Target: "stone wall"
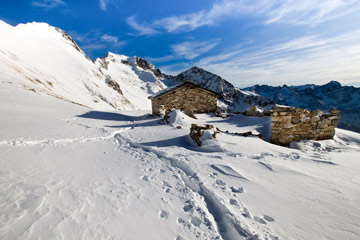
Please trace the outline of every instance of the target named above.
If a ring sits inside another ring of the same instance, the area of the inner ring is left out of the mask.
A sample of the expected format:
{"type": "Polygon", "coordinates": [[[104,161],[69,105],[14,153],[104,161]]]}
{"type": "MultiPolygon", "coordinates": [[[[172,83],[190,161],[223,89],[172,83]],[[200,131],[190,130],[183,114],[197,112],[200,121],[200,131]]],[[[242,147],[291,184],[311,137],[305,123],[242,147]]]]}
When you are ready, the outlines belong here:
{"type": "Polygon", "coordinates": [[[154,115],[160,115],[162,111],[169,112],[173,109],[172,108],[178,109],[188,113],[204,113],[213,112],[217,111],[217,95],[194,85],[190,84],[186,84],[182,86],[159,96],[152,98],[152,111],[154,115]]]}
{"type": "Polygon", "coordinates": [[[292,141],[307,140],[324,140],[333,138],[338,121],[340,117],[340,110],[330,110],[328,114],[325,114],[318,110],[309,112],[308,110],[297,108],[282,108],[278,107],[271,110],[271,133],[270,142],[279,145],[288,146],[292,141]]]}

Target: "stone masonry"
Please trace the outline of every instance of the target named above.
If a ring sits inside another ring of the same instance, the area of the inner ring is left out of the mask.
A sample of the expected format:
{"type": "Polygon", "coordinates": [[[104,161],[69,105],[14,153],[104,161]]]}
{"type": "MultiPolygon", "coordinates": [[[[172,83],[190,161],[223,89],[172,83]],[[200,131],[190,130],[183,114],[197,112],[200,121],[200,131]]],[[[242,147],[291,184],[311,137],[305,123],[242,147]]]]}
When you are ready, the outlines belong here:
{"type": "Polygon", "coordinates": [[[335,128],[340,117],[340,110],[331,110],[326,114],[318,110],[309,112],[308,110],[298,108],[280,107],[276,107],[271,110],[271,133],[270,142],[278,145],[289,146],[290,142],[302,140],[319,140],[332,139],[335,133],[335,128]]]}
{"type": "Polygon", "coordinates": [[[217,111],[217,93],[211,91],[200,87],[193,84],[189,82],[185,82],[185,83],[174,88],[157,95],[151,97],[152,103],[152,111],[154,115],[160,116],[161,112],[170,112],[173,108],[181,110],[188,114],[199,113],[206,113],[213,112],[217,111]]]}

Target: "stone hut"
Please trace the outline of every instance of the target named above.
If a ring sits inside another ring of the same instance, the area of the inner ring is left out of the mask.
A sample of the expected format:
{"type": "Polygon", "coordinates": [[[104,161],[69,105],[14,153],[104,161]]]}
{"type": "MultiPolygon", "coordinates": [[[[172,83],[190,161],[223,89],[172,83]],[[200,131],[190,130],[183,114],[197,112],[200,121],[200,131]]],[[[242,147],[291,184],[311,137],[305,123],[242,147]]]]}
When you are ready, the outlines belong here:
{"type": "Polygon", "coordinates": [[[188,81],[187,81],[182,84],[162,90],[162,91],[149,97],[152,103],[152,113],[155,115],[160,116],[161,112],[170,112],[173,108],[181,110],[189,114],[198,113],[206,113],[213,112],[217,111],[217,98],[218,94],[212,91],[198,86],[188,81]]]}
{"type": "Polygon", "coordinates": [[[321,140],[332,139],[335,133],[335,128],[340,117],[340,110],[331,110],[326,114],[319,110],[311,111],[299,108],[281,107],[276,107],[271,110],[271,131],[270,142],[278,145],[289,146],[290,142],[302,140],[321,140]]]}

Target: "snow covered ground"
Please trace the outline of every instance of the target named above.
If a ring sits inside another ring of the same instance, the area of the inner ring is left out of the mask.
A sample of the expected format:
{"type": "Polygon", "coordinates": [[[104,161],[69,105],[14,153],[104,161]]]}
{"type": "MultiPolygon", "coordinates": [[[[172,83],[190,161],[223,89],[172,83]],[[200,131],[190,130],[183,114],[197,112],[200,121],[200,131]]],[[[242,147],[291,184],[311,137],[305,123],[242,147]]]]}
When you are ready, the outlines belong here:
{"type": "Polygon", "coordinates": [[[246,117],[239,115],[224,119],[206,115],[197,115],[198,119],[191,119],[179,112],[174,113],[168,125],[144,111],[124,112],[105,112],[95,110],[30,91],[2,79],[0,88],[0,239],[213,239],[360,239],[360,233],[360,134],[338,129],[334,140],[320,141],[308,141],[292,144],[292,149],[274,145],[255,137],[236,136],[231,133],[251,131],[269,136],[269,118],[246,117]],[[201,147],[195,146],[188,136],[191,123],[210,123],[224,131],[201,147]]]}

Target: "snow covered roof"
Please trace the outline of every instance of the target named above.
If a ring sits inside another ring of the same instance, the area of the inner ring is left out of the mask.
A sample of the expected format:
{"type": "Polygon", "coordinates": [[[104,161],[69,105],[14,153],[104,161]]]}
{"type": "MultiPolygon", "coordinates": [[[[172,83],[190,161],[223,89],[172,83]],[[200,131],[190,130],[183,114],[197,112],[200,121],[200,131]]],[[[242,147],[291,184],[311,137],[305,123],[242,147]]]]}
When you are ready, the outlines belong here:
{"type": "Polygon", "coordinates": [[[169,87],[158,92],[148,97],[150,99],[152,99],[168,93],[173,91],[186,85],[191,85],[202,89],[210,93],[210,94],[219,95],[219,94],[213,91],[202,87],[191,82],[187,80],[183,83],[169,87]]]}

